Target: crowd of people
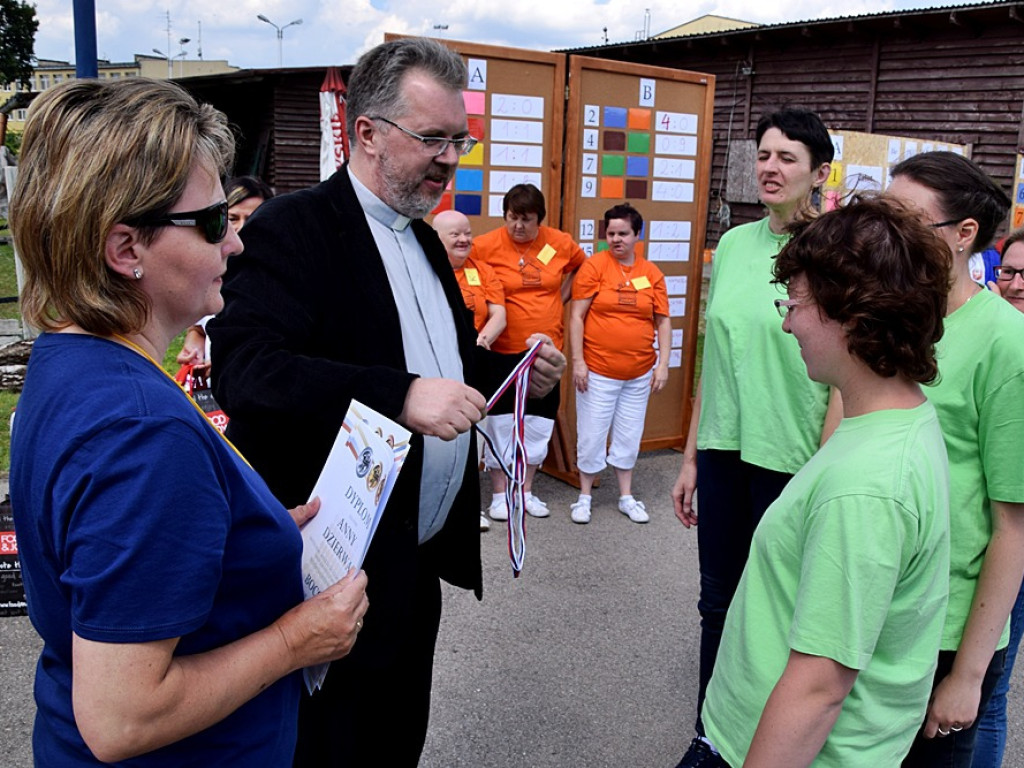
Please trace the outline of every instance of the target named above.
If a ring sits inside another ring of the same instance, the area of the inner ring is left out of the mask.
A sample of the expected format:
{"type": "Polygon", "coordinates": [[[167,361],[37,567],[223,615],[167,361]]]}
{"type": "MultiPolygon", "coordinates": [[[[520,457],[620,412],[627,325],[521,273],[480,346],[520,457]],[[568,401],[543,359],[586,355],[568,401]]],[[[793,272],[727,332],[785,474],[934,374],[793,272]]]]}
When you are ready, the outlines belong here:
{"type": "MultiPolygon", "coordinates": [[[[436,42],[411,37],[379,45],[362,56],[349,77],[347,113],[351,155],[345,167],[315,187],[280,196],[251,176],[221,183],[233,166],[234,140],[224,115],[169,82],[79,80],[47,90],[30,108],[10,222],[25,269],[23,316],[39,330],[12,434],[11,492],[30,617],[45,642],[36,678],[35,760],[39,765],[416,766],[426,738],[443,581],[482,595],[480,531],[510,517],[501,450],[521,430],[528,457],[522,495],[526,514],[545,518],[553,510],[532,492],[559,410],[564,375],[575,393],[579,498],[563,513],[580,526],[592,520],[595,481],[610,464],[618,486],[617,511],[636,524],[651,519],[632,485],[649,399],[668,382],[671,324],[665,275],[643,255],[644,215],[630,203],[613,205],[600,222],[605,246],[590,258],[568,234],[545,225],[546,200],[533,184],[517,184],[503,197],[503,226],[474,238],[470,218],[456,211],[434,212],[462,157],[474,148],[462,96],[468,74],[460,56],[436,42]],[[310,494],[353,398],[411,430],[412,447],[363,564],[325,592],[303,602],[300,529],[320,508],[310,494]],[[156,363],[186,328],[180,363],[213,368],[214,394],[231,419],[224,436],[156,363]],[[511,393],[488,410],[486,398],[536,344],[526,416],[517,424],[511,393]],[[299,670],[332,661],[322,691],[304,696],[299,670]],[[480,462],[489,469],[492,497],[480,505],[480,462]],[[476,424],[500,450],[479,451],[476,424]]],[[[1005,744],[1007,681],[1024,628],[1024,343],[1024,230],[1006,236],[987,288],[974,280],[970,258],[992,242],[1009,209],[1009,197],[974,162],[950,152],[926,152],[893,165],[888,189],[816,216],[815,197],[830,173],[834,145],[818,115],[787,108],[760,118],[755,175],[766,218],[726,232],[713,260],[702,371],[672,499],[679,522],[698,531],[701,633],[696,733],[678,766],[999,766],[1005,744]]]]}

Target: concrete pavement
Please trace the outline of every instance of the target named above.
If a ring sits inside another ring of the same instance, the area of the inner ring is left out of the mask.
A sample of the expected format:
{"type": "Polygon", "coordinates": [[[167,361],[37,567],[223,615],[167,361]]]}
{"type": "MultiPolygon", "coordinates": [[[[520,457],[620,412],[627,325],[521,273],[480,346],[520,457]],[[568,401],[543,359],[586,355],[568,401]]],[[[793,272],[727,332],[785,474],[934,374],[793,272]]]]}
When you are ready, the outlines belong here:
{"type": "MultiPolygon", "coordinates": [[[[695,702],[699,621],[696,609],[697,559],[695,532],[683,529],[673,517],[668,494],[678,468],[679,455],[668,450],[642,455],[635,474],[635,494],[646,503],[652,522],[638,526],[616,510],[614,481],[608,473],[595,493],[593,521],[585,527],[571,523],[567,513],[577,491],[546,476],[539,477],[534,492],[548,503],[553,515],[547,519],[528,518],[526,564],[520,579],[512,579],[503,523],[482,534],[485,590],[481,604],[469,593],[447,588],[435,667],[432,723],[420,768],[541,768],[646,766],[672,768],[691,738],[695,702]]],[[[30,686],[39,643],[27,619],[0,619],[0,763],[6,768],[31,767],[30,736],[33,708],[30,686]]],[[[1004,766],[1024,766],[1024,740],[1019,736],[1024,715],[1019,667],[1011,691],[1009,742],[1004,766]]]]}

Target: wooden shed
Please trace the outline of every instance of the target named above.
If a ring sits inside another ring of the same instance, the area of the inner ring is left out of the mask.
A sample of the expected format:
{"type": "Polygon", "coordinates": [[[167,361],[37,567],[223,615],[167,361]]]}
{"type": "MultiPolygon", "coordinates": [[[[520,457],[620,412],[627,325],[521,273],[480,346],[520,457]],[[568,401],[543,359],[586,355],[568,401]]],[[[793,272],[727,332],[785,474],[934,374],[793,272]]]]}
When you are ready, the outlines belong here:
{"type": "MultiPolygon", "coordinates": [[[[243,70],[233,73],[180,79],[176,81],[201,100],[218,108],[229,117],[238,139],[236,173],[257,175],[271,185],[279,194],[298,190],[317,183],[319,179],[320,128],[319,121],[319,92],[327,71],[325,67],[243,70]]],[[[346,81],[351,66],[338,67],[346,81]]]]}
{"type": "MultiPolygon", "coordinates": [[[[817,111],[830,129],[884,134],[969,145],[971,156],[1011,194],[1016,155],[1024,146],[1024,2],[999,2],[792,23],[598,46],[570,51],[588,56],[706,72],[716,75],[713,164],[708,239],[714,243],[724,228],[717,215],[724,194],[729,142],[752,139],[758,118],[764,112],[784,106],[801,106],[817,111]]],[[[760,205],[729,201],[733,225],[761,217],[760,205]]]]}

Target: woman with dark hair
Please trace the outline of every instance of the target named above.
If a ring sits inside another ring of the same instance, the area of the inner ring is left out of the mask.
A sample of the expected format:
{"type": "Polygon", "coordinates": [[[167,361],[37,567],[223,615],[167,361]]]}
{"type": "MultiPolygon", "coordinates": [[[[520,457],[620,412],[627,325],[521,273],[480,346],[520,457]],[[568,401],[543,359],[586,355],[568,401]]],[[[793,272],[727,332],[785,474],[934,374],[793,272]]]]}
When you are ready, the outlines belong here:
{"type": "MultiPolygon", "coordinates": [[[[971,768],[998,768],[1002,765],[1007,735],[1007,722],[1006,709],[1011,677],[1024,631],[1024,585],[1022,585],[1011,612],[1009,640],[1003,670],[986,707],[981,712],[971,768]]],[[[1013,232],[1003,241],[1001,249],[1001,263],[995,267],[995,280],[989,283],[989,288],[1018,310],[1024,313],[1024,227],[1013,232]]]]}
{"type": "Polygon", "coordinates": [[[287,511],[249,465],[157,363],[183,327],[223,307],[220,291],[228,257],[243,250],[229,223],[221,180],[235,146],[225,116],[172,83],[136,78],[123,81],[77,80],[49,89],[33,102],[26,125],[10,222],[26,276],[21,305],[27,322],[44,331],[35,342],[11,439],[11,496],[31,621],[45,642],[36,675],[33,750],[37,766],[91,766],[122,761],[133,766],[290,766],[296,742],[301,668],[344,657],[353,646],[367,607],[365,574],[354,574],[303,603],[300,524],[315,514],[316,503],[287,511]]]}
{"type": "Polygon", "coordinates": [[[929,710],[904,766],[946,765],[966,768],[971,765],[979,711],[984,709],[1003,668],[1008,638],[1008,617],[1024,576],[1024,455],[1019,446],[1024,422],[1024,315],[970,279],[969,255],[989,244],[1010,206],[1009,197],[973,162],[949,151],[919,154],[892,167],[888,195],[912,205],[921,219],[944,240],[953,265],[944,335],[939,348],[940,377],[927,393],[939,416],[950,460],[951,520],[950,596],[929,710]]]}
{"type": "MultiPolygon", "coordinates": [[[[491,345],[491,350],[507,357],[504,365],[493,365],[489,392],[495,390],[528,347],[527,340],[535,333],[546,334],[557,349],[562,349],[564,304],[570,299],[573,276],[587,257],[579,246],[568,234],[541,224],[546,214],[545,200],[541,191],[531,184],[518,184],[509,189],[502,200],[505,225],[474,239],[474,256],[492,268],[504,288],[506,307],[506,329],[491,345]]],[[[560,387],[556,386],[547,397],[529,400],[526,419],[526,448],[528,464],[524,485],[526,510],[533,517],[547,517],[550,513],[546,504],[532,493],[533,478],[546,455],[560,401],[560,387]]],[[[485,427],[498,446],[511,445],[513,396],[511,391],[490,410],[485,427]]],[[[489,451],[485,451],[484,460],[491,474],[493,497],[488,512],[493,520],[508,520],[508,510],[505,498],[506,477],[489,451]]]]}
{"type": "Polygon", "coordinates": [[[908,750],[926,708],[945,613],[949,563],[948,465],[937,413],[919,386],[936,378],[935,344],[941,336],[949,271],[944,245],[915,215],[893,201],[866,199],[824,215],[799,230],[776,258],[774,279],[788,289],[788,299],[775,299],[784,331],[796,338],[808,377],[837,388],[842,395],[843,419],[823,447],[800,469],[762,518],[725,627],[720,651],[704,704],[705,741],[695,740],[680,766],[829,766],[896,766],[908,750]]]}
{"type": "MultiPolygon", "coordinates": [[[[228,222],[235,232],[239,232],[249,218],[262,203],[274,196],[273,190],[261,180],[252,176],[242,176],[231,179],[225,187],[228,207],[228,222]]],[[[210,373],[210,343],[206,331],[206,324],[213,316],[206,316],[187,329],[182,347],[176,358],[176,362],[181,365],[190,365],[199,372],[208,377],[210,373]]]]}
{"type": "Polygon", "coordinates": [[[680,471],[672,492],[676,515],[685,527],[697,525],[700,573],[701,640],[696,729],[698,738],[704,734],[699,712],[716,657],[726,614],[746,561],[753,533],[765,510],[790,479],[814,453],[838,420],[838,400],[829,411],[829,387],[808,379],[800,361],[798,345],[760,308],[782,294],[770,281],[773,259],[789,239],[788,228],[793,222],[811,215],[811,196],[828,179],[834,148],[826,127],[815,113],[800,109],[787,109],[762,116],[757,126],[756,172],[760,198],[767,210],[766,218],[731,229],[721,238],[714,257],[706,314],[706,330],[702,373],[694,403],[680,471]],[[694,499],[699,484],[700,523],[694,499]]]}
{"type": "Polygon", "coordinates": [[[225,187],[227,200],[229,208],[229,222],[236,232],[242,228],[247,220],[263,202],[274,197],[274,193],[270,186],[255,176],[240,176],[229,180],[225,187]]]}
{"type": "Polygon", "coordinates": [[[580,479],[580,496],[571,506],[571,521],[585,525],[591,519],[591,494],[595,476],[611,463],[619,486],[618,510],[636,523],[646,523],[650,519],[643,503],[632,496],[632,472],[640,447],[649,395],[661,391],[667,382],[671,331],[667,292],[663,272],[636,252],[643,226],[642,215],[626,202],[606,211],[603,218],[608,249],[599,252],[585,262],[574,279],[569,330],[577,415],[577,463],[580,479]],[[657,337],[658,353],[653,348],[657,337]]]}

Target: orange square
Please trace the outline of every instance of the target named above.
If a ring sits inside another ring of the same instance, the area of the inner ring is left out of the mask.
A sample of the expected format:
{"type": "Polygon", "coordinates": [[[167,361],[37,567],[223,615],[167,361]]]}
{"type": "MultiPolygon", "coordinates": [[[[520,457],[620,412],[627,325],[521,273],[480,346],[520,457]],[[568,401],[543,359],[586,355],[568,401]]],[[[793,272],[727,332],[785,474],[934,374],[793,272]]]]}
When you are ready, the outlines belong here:
{"type": "Polygon", "coordinates": [[[452,209],[452,193],[446,193],[442,195],[438,205],[431,213],[435,214],[452,209]]]}
{"type": "Polygon", "coordinates": [[[1024,206],[1017,206],[1013,212],[1013,229],[1015,229],[1024,226],[1024,206]]]}
{"type": "Polygon", "coordinates": [[[624,184],[625,180],[623,178],[607,177],[602,177],[600,181],[600,196],[603,198],[611,198],[620,199],[624,198],[624,184]]]}
{"type": "Polygon", "coordinates": [[[634,252],[636,256],[640,257],[644,257],[645,251],[645,244],[643,241],[639,241],[634,244],[634,252]]]}
{"type": "Polygon", "coordinates": [[[630,108],[628,111],[628,128],[635,130],[649,130],[651,123],[651,110],[642,108],[630,108]]]}

